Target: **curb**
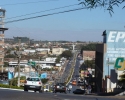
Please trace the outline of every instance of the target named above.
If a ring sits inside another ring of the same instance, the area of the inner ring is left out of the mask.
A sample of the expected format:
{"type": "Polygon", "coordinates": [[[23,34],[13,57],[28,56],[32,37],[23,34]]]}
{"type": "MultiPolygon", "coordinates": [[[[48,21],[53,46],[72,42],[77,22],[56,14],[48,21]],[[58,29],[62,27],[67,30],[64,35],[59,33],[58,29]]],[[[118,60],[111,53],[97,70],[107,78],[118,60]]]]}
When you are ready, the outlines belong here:
{"type": "Polygon", "coordinates": [[[0,89],[4,89],[13,90],[23,91],[25,91],[21,89],[17,89],[9,88],[4,88],[0,87],[0,89]]]}

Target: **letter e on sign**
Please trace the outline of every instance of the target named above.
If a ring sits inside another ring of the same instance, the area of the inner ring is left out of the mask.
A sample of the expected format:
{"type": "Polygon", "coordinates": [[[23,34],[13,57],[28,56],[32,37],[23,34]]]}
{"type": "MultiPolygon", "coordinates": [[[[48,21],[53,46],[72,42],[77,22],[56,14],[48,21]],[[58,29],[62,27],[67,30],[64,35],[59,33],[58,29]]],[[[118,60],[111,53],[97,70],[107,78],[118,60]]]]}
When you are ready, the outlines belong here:
{"type": "Polygon", "coordinates": [[[108,42],[114,42],[116,37],[116,33],[118,33],[116,31],[111,31],[109,34],[107,43],[108,42]]]}

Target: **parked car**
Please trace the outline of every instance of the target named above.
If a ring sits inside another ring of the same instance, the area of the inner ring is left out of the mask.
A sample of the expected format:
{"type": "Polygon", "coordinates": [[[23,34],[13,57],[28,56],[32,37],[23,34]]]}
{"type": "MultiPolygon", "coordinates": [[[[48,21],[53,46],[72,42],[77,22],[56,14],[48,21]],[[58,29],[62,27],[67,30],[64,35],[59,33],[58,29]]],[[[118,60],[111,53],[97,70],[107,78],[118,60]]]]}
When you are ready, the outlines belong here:
{"type": "Polygon", "coordinates": [[[43,90],[43,85],[40,78],[38,77],[30,77],[28,78],[27,78],[24,84],[24,91],[33,90],[34,90],[35,93],[37,91],[42,92],[43,90]]]}
{"type": "Polygon", "coordinates": [[[0,84],[2,84],[9,85],[9,81],[5,80],[0,80],[0,84]]]}
{"type": "Polygon", "coordinates": [[[62,92],[66,93],[66,87],[65,83],[58,83],[54,86],[53,91],[54,93],[58,92],[62,93],[62,92]]]}
{"type": "Polygon", "coordinates": [[[84,94],[85,92],[85,90],[77,89],[76,90],[72,92],[75,94],[84,94]]]}

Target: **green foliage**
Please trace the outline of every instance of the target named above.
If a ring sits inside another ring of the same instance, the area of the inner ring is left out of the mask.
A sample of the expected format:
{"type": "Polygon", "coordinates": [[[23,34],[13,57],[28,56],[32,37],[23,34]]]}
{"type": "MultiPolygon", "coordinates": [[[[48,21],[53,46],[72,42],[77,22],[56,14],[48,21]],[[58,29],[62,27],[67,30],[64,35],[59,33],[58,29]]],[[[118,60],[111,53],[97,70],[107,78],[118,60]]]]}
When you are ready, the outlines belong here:
{"type": "Polygon", "coordinates": [[[81,50],[81,54],[82,54],[83,50],[88,51],[95,51],[96,49],[96,44],[89,44],[85,46],[82,46],[81,50]]]}
{"type": "Polygon", "coordinates": [[[41,79],[42,83],[45,84],[47,83],[49,79],[43,78],[45,79],[41,79]]]}
{"type": "Polygon", "coordinates": [[[93,60],[85,60],[84,62],[88,69],[89,68],[95,68],[94,63],[95,65],[95,61],[93,60]]]}
{"type": "Polygon", "coordinates": [[[16,58],[16,55],[10,54],[6,55],[5,54],[5,58],[16,58]]]}
{"type": "Polygon", "coordinates": [[[18,79],[16,78],[14,78],[10,80],[9,83],[10,86],[17,86],[17,83],[18,79]]]}
{"type": "Polygon", "coordinates": [[[4,67],[8,67],[9,63],[8,62],[4,62],[4,67]]]}
{"type": "Polygon", "coordinates": [[[19,89],[23,89],[23,87],[12,86],[3,84],[0,84],[0,87],[6,88],[10,88],[19,89]]]}
{"type": "Polygon", "coordinates": [[[72,52],[69,50],[64,51],[61,55],[61,56],[67,58],[68,60],[71,56],[72,58],[72,52]]]}
{"type": "Polygon", "coordinates": [[[57,56],[55,63],[56,61],[56,63],[60,63],[61,56],[57,56]]]}
{"type": "MultiPolygon", "coordinates": [[[[9,85],[12,86],[17,86],[18,82],[18,77],[14,78],[9,81],[9,85]]],[[[21,75],[20,80],[26,80],[26,76],[22,76],[21,75]]]]}
{"type": "MultiPolygon", "coordinates": [[[[119,7],[119,5],[125,2],[125,0],[77,0],[81,2],[79,3],[83,5],[82,6],[87,8],[88,9],[93,9],[99,7],[103,7],[105,11],[106,8],[109,12],[111,16],[113,12],[114,14],[113,7],[115,6],[119,7]]],[[[125,8],[125,6],[122,7],[125,8]]]]}
{"type": "Polygon", "coordinates": [[[26,80],[26,76],[22,76],[21,75],[20,80],[26,80]]]}

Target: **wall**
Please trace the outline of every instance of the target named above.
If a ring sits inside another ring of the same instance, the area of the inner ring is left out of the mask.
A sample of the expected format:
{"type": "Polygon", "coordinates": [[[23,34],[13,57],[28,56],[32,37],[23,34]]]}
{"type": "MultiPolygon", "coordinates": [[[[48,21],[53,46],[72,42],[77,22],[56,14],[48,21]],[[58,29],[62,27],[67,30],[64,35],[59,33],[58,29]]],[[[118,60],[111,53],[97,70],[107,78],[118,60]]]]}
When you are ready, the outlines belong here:
{"type": "Polygon", "coordinates": [[[103,75],[103,56],[104,48],[104,44],[97,44],[96,47],[96,51],[95,64],[95,71],[96,83],[96,87],[97,91],[96,89],[97,92],[102,92],[103,90],[103,77],[102,79],[103,75]]]}

